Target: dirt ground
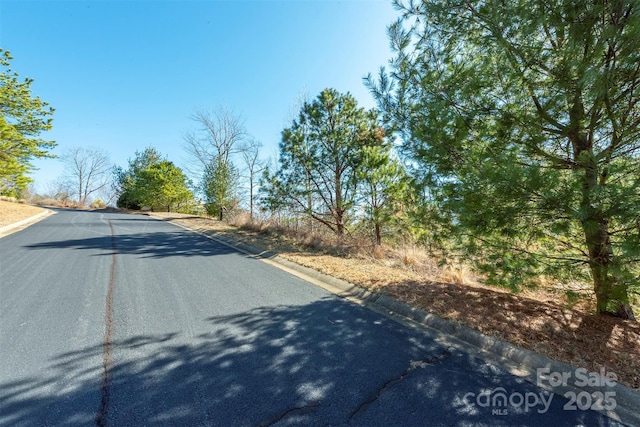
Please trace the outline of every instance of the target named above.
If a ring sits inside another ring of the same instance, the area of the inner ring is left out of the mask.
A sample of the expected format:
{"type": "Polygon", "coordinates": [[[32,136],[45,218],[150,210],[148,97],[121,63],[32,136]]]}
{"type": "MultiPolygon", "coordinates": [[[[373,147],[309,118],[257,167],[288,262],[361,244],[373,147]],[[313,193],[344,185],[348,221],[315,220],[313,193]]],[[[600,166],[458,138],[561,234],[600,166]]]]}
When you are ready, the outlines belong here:
{"type": "Polygon", "coordinates": [[[556,294],[540,290],[516,294],[504,290],[477,284],[455,283],[455,277],[450,281],[434,281],[403,266],[389,265],[384,259],[336,256],[306,248],[288,238],[274,234],[249,231],[230,226],[219,221],[181,214],[154,213],[154,215],[191,227],[207,229],[265,250],[274,252],[287,259],[357,285],[386,295],[439,316],[465,325],[487,334],[591,372],[600,372],[601,368],[616,375],[619,383],[640,391],[640,324],[612,317],[594,315],[592,302],[570,305],[556,294]]]}
{"type": "Polygon", "coordinates": [[[44,209],[38,207],[17,203],[0,200],[0,228],[30,217],[38,214],[44,211],[44,209]]]}

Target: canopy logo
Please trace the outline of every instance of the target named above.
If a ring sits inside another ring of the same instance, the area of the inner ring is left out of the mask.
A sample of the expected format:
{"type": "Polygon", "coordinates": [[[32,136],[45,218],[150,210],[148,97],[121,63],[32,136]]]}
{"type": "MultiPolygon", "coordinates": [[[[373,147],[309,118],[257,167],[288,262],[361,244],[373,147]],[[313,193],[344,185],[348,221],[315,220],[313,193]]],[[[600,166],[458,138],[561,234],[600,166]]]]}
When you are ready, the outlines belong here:
{"type": "Polygon", "coordinates": [[[554,394],[542,391],[538,393],[532,392],[524,392],[526,393],[514,392],[507,394],[507,390],[502,387],[484,390],[477,394],[470,392],[464,395],[463,399],[466,405],[475,403],[478,407],[485,408],[491,408],[492,415],[508,415],[510,409],[519,412],[523,412],[527,413],[535,409],[537,412],[542,414],[547,412],[553,399],[554,394]]]}

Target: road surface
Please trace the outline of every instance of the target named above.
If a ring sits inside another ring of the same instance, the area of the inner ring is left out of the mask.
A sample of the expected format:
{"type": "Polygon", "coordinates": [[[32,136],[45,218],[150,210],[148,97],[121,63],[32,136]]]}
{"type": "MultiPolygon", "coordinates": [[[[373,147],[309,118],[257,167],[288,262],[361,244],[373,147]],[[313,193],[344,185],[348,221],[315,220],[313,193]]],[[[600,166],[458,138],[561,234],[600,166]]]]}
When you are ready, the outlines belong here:
{"type": "Polygon", "coordinates": [[[568,410],[565,398],[547,393],[474,355],[440,345],[423,332],[402,325],[355,304],[343,300],[267,264],[194,233],[150,217],[104,212],[58,210],[57,214],[0,240],[0,426],[284,426],[295,425],[368,426],[514,426],[610,426],[619,425],[593,411],[568,410]],[[504,389],[505,405],[496,397],[504,389]]]}

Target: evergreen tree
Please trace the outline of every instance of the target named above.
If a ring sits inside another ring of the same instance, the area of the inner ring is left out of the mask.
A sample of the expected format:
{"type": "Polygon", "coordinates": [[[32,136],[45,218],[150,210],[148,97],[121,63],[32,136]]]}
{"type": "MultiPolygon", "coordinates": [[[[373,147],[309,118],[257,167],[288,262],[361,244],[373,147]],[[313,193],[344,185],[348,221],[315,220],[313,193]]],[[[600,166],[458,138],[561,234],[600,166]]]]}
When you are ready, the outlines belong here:
{"type": "Polygon", "coordinates": [[[186,185],[186,179],[182,171],[169,161],[164,160],[157,163],[155,163],[140,171],[135,180],[135,184],[133,190],[135,197],[144,206],[148,206],[155,210],[159,208],[166,209],[167,212],[171,212],[174,207],[193,199],[193,195],[186,185]]]}
{"type": "Polygon", "coordinates": [[[543,274],[566,280],[579,278],[592,280],[598,311],[633,319],[629,296],[639,287],[640,233],[640,104],[640,4],[634,1],[595,2],[582,0],[499,1],[495,0],[456,2],[427,0],[397,5],[403,15],[388,31],[396,53],[389,76],[382,69],[378,81],[367,80],[387,119],[402,134],[405,153],[410,156],[438,205],[438,211],[446,214],[465,247],[493,281],[519,286],[532,276],[543,274]]]}
{"type": "Polygon", "coordinates": [[[145,206],[155,210],[165,210],[170,211],[193,199],[193,195],[188,186],[188,181],[180,168],[176,167],[173,163],[163,158],[155,148],[149,147],[141,152],[136,152],[135,157],[129,160],[129,166],[127,170],[118,167],[114,170],[116,189],[119,195],[117,203],[118,207],[130,209],[140,209],[145,206]]]}
{"type": "Polygon", "coordinates": [[[283,131],[280,146],[279,169],[274,176],[266,176],[270,194],[264,199],[278,204],[286,203],[306,215],[323,224],[339,237],[343,236],[345,231],[347,216],[357,201],[359,163],[362,159],[361,152],[365,147],[383,144],[384,134],[379,125],[376,112],[358,108],[356,100],[349,94],[341,94],[333,89],[325,89],[313,102],[305,102],[298,117],[291,126],[283,131]]]}
{"type": "Polygon", "coordinates": [[[403,166],[393,155],[391,147],[387,145],[363,147],[361,155],[358,177],[362,202],[368,221],[372,226],[376,244],[380,245],[382,241],[382,229],[385,224],[390,222],[394,219],[400,219],[399,215],[403,210],[400,205],[410,200],[410,193],[408,177],[403,166]]]}
{"type": "Polygon", "coordinates": [[[217,215],[219,220],[223,220],[224,211],[232,209],[237,204],[237,200],[235,194],[238,184],[239,174],[232,162],[221,157],[214,157],[205,170],[201,185],[206,199],[205,207],[209,215],[217,215]]]}
{"type": "Polygon", "coordinates": [[[114,190],[118,196],[117,203],[118,207],[129,209],[139,209],[143,207],[144,203],[139,198],[135,190],[136,180],[140,175],[142,171],[155,164],[160,163],[163,159],[161,154],[154,147],[148,147],[141,152],[136,151],[134,158],[128,161],[129,165],[126,171],[119,166],[115,167],[113,172],[114,176],[113,179],[114,190]]]}
{"type": "Polygon", "coordinates": [[[47,103],[31,95],[31,85],[34,80],[28,78],[21,82],[18,78],[18,74],[9,69],[11,57],[9,52],[0,48],[0,114],[0,193],[4,194],[15,195],[31,181],[27,174],[33,170],[32,159],[54,157],[48,152],[56,146],[55,142],[37,138],[40,133],[51,129],[52,116],[54,111],[47,103]]]}

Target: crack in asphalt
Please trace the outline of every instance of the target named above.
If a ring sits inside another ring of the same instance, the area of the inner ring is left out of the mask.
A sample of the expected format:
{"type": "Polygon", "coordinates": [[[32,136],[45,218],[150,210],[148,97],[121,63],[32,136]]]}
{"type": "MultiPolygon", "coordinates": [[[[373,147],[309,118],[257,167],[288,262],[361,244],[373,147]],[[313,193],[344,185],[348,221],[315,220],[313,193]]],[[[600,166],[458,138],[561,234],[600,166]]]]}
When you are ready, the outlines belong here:
{"type": "Polygon", "coordinates": [[[349,422],[360,413],[366,409],[369,405],[373,403],[389,388],[402,381],[412,372],[418,368],[422,368],[426,366],[447,358],[451,355],[449,350],[453,347],[449,346],[440,353],[430,358],[416,361],[410,361],[408,368],[400,375],[389,380],[377,389],[376,393],[360,404],[351,414],[349,418],[349,422]]]}
{"type": "Polygon", "coordinates": [[[106,299],[105,320],[105,331],[103,341],[101,397],[100,407],[96,415],[95,422],[98,427],[107,427],[107,408],[109,401],[109,386],[110,372],[112,365],[112,339],[114,326],[112,317],[113,305],[113,295],[115,279],[115,270],[117,253],[113,224],[109,221],[111,233],[111,262],[109,282],[106,299]]]}
{"type": "Polygon", "coordinates": [[[268,427],[274,425],[290,416],[295,415],[303,415],[307,413],[321,405],[318,401],[312,401],[304,405],[295,407],[282,412],[280,415],[275,416],[269,420],[263,422],[259,424],[259,427],[268,427]]]}

